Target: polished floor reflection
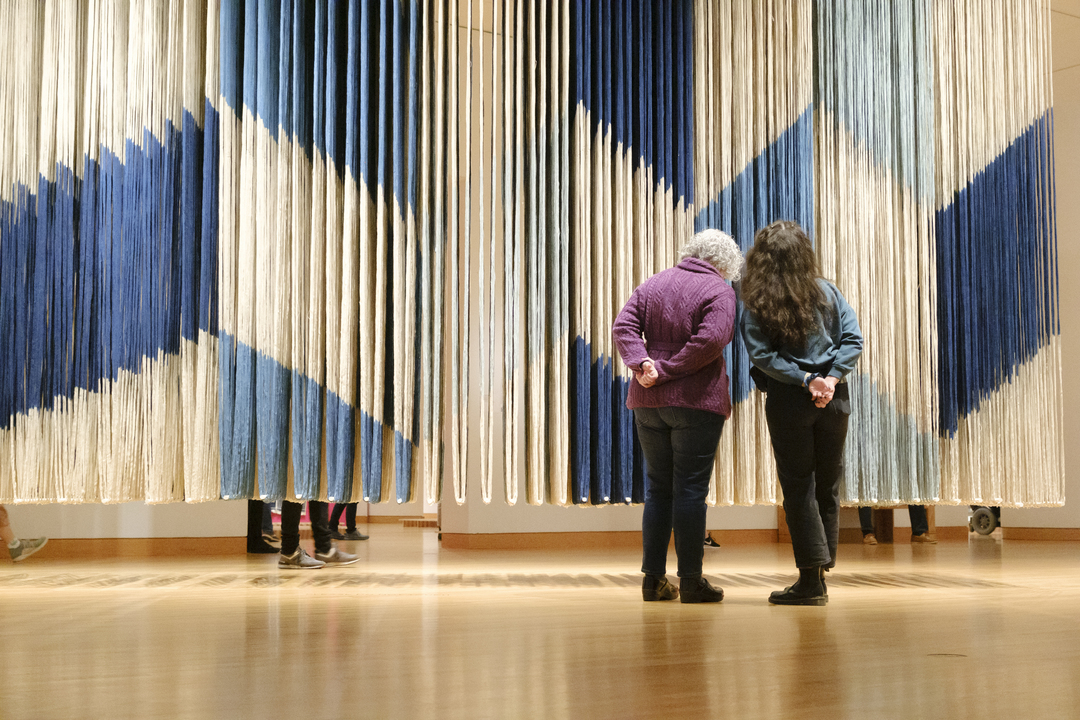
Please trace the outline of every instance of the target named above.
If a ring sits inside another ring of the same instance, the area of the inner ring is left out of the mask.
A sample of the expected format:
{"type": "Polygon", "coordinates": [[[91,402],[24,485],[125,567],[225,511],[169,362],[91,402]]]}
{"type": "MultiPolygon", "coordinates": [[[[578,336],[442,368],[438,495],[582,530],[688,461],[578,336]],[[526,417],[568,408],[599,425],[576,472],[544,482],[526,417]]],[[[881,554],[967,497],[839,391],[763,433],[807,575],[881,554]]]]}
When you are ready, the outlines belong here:
{"type": "Polygon", "coordinates": [[[635,550],[569,551],[450,551],[440,549],[435,531],[374,525],[370,542],[352,544],[362,562],[346,568],[279,573],[272,557],[28,562],[0,567],[0,718],[638,718],[671,717],[780,718],[1080,717],[1080,543],[1002,541],[992,537],[928,546],[842,546],[839,566],[829,579],[830,603],[826,608],[772,607],[765,600],[768,592],[792,581],[790,548],[775,545],[735,546],[706,550],[706,569],[728,593],[718,607],[641,602],[635,550]]]}

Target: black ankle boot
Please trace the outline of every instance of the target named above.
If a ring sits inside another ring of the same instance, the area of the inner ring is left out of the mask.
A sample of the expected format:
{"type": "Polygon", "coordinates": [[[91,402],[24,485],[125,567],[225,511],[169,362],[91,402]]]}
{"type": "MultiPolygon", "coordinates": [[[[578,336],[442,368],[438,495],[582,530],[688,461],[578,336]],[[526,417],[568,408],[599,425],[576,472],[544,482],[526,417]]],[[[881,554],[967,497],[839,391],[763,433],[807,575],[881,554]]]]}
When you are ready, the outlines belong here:
{"type": "Polygon", "coordinates": [[[695,603],[718,602],[722,601],[724,594],[722,589],[712,586],[704,576],[700,576],[692,578],[680,578],[680,585],[681,603],[695,603]]]}
{"type": "Polygon", "coordinates": [[[823,579],[824,568],[820,566],[808,568],[799,568],[800,576],[797,582],[781,591],[775,591],[770,595],[769,602],[774,604],[787,605],[803,605],[822,606],[826,604],[828,600],[823,579]]]}
{"type": "Polygon", "coordinates": [[[679,598],[679,591],[667,580],[666,576],[658,575],[650,575],[646,574],[643,580],[642,591],[644,601],[654,601],[673,600],[679,598]]]}

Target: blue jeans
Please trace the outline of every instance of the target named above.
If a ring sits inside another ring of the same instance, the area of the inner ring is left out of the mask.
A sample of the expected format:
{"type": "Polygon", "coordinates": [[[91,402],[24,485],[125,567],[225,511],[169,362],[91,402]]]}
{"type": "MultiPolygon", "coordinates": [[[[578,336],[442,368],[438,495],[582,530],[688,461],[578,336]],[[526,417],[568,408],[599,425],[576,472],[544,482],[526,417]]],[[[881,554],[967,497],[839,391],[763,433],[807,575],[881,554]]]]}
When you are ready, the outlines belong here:
{"type": "Polygon", "coordinates": [[[834,398],[825,408],[816,408],[809,392],[800,386],[788,385],[770,379],[766,405],[766,416],[777,466],[779,482],[784,495],[783,504],[797,568],[835,567],[839,525],[838,487],[843,474],[843,452],[848,426],[848,387],[844,384],[837,385],[834,398]]]}
{"type": "Polygon", "coordinates": [[[634,409],[636,429],[645,460],[646,496],[642,523],[643,537],[643,572],[650,575],[665,575],[668,544],[674,530],[679,578],[692,578],[701,576],[706,520],[706,500],[717,447],[725,420],[724,416],[703,410],[675,407],[634,409]]]}
{"type": "MultiPolygon", "coordinates": [[[[925,506],[921,505],[908,505],[908,507],[911,529],[913,535],[919,535],[928,533],[929,528],[928,523],[928,517],[925,506]]],[[[859,507],[860,524],[863,535],[874,533],[872,508],[868,507],[859,507]]]]}

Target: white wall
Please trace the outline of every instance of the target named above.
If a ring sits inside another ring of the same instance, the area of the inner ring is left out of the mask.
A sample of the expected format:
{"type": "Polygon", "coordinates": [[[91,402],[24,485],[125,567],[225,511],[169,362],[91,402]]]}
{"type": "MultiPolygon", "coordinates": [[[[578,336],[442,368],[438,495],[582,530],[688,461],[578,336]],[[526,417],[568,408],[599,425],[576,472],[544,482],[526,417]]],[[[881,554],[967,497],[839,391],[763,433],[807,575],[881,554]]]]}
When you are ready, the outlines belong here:
{"type": "Polygon", "coordinates": [[[6,505],[13,529],[18,536],[25,537],[47,536],[51,538],[145,538],[168,537],[237,537],[246,535],[246,501],[235,500],[193,504],[179,503],[153,505],[137,502],[114,505],[6,505]]]}

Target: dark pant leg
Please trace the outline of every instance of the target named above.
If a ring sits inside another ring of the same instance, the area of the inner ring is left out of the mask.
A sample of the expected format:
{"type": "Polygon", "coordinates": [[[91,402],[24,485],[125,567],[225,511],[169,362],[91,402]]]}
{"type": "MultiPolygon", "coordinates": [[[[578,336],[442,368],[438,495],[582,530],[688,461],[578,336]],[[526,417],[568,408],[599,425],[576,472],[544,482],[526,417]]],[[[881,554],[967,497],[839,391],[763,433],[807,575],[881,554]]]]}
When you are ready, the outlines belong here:
{"type": "Polygon", "coordinates": [[[666,571],[667,548],[672,532],[672,499],[673,465],[670,428],[655,408],[635,408],[634,412],[638,438],[645,460],[646,492],[642,523],[643,545],[643,559],[642,572],[651,575],[664,575],[666,571]]]}
{"type": "Polygon", "coordinates": [[[672,525],[678,562],[678,577],[683,578],[695,578],[701,576],[704,547],[702,540],[706,526],[706,500],[715,460],[715,455],[725,419],[722,415],[701,410],[673,407],[661,408],[661,413],[671,428],[671,442],[673,461],[672,525]]]}
{"type": "Polygon", "coordinates": [[[262,526],[261,529],[264,534],[269,535],[273,535],[273,523],[271,509],[271,503],[263,502],[262,526]]]}
{"type": "Polygon", "coordinates": [[[308,509],[315,545],[316,553],[328,553],[333,546],[328,523],[328,504],[320,501],[309,501],[308,509]]]}
{"type": "Polygon", "coordinates": [[[913,535],[919,535],[928,533],[929,529],[927,512],[925,506],[921,505],[909,505],[908,508],[910,521],[913,535]]]}
{"type": "MultiPolygon", "coordinates": [[[[823,409],[818,409],[818,416],[815,426],[815,494],[828,547],[830,560],[825,567],[835,567],[838,545],[839,523],[839,487],[844,471],[843,456],[849,418],[848,414],[839,412],[834,408],[828,406],[823,409]]],[[[842,395],[846,401],[847,385],[837,385],[836,398],[842,395]]]]}
{"type": "Polygon", "coordinates": [[[356,531],[357,503],[349,503],[346,507],[345,515],[346,519],[346,532],[352,532],[356,531]]]}
{"type": "Polygon", "coordinates": [[[281,521],[281,554],[286,555],[291,555],[296,552],[299,545],[299,522],[303,508],[303,504],[286,500],[282,502],[281,521]]]}
{"type": "Polygon", "coordinates": [[[261,544],[262,538],[262,517],[265,504],[260,500],[251,499],[247,501],[247,545],[249,551],[261,544]]]}
{"type": "Polygon", "coordinates": [[[329,526],[332,531],[337,531],[338,529],[342,512],[346,509],[346,505],[342,503],[335,503],[334,507],[330,515],[329,526]]]}
{"type": "Polygon", "coordinates": [[[819,510],[815,484],[814,425],[819,409],[814,406],[810,394],[801,387],[770,381],[766,404],[766,416],[777,466],[778,477],[784,497],[783,503],[797,567],[806,568],[829,565],[832,561],[828,540],[819,510]]]}
{"type": "Polygon", "coordinates": [[[863,535],[871,534],[875,532],[873,521],[873,508],[869,507],[859,507],[858,510],[861,530],[863,535]]]}

